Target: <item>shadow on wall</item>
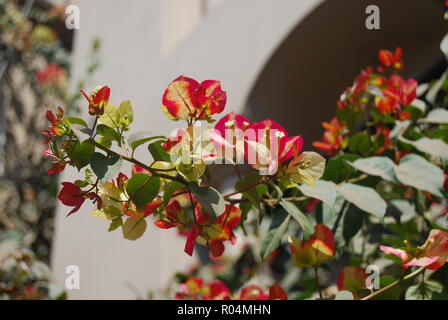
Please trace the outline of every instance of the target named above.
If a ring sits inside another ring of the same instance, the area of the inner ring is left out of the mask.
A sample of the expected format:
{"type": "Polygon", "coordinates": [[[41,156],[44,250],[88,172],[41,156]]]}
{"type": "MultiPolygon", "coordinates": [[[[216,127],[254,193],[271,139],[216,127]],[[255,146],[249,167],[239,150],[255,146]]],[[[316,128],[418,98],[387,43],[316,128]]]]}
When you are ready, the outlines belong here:
{"type": "Polygon", "coordinates": [[[440,0],[366,0],[327,0],[298,25],[293,30],[272,56],[261,73],[249,96],[245,113],[255,122],[269,117],[281,123],[291,135],[301,134],[305,139],[305,148],[310,150],[312,141],[320,139],[323,132],[320,123],[329,119],[333,116],[337,100],[346,87],[352,84],[354,77],[366,66],[378,64],[377,53],[380,49],[393,49],[398,46],[403,48],[406,66],[403,75],[425,81],[429,72],[442,71],[445,60],[439,48],[440,42],[448,29],[448,22],[443,19],[444,9],[444,1],[440,0]],[[365,12],[366,6],[376,4],[380,9],[380,30],[366,30],[365,21],[368,16],[365,12]]]}

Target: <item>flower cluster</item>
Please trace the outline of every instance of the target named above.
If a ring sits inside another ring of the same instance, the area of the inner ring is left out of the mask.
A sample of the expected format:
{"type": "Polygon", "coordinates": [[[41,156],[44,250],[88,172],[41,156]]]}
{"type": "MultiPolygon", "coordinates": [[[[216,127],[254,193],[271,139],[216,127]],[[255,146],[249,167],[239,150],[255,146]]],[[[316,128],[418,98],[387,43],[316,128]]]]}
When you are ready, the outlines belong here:
{"type": "MultiPolygon", "coordinates": [[[[214,120],[226,107],[227,95],[218,80],[199,81],[181,75],[169,84],[162,97],[162,109],[169,119],[185,124],[168,136],[153,135],[145,131],[129,134],[134,117],[131,102],[125,101],[118,106],[112,105],[109,86],[98,86],[88,94],[82,92],[87,101],[92,125],[79,118],[65,117],[62,109],[46,114],[51,127],[44,132],[48,155],[55,159],[50,174],[61,171],[69,164],[84,172],[83,179],[65,182],[57,198],[71,208],[69,215],[79,210],[87,199],[96,204],[93,216],[110,220],[109,232],[121,228],[124,238],[134,241],[143,235],[150,220],[160,229],[173,229],[186,238],[184,251],[191,256],[197,244],[206,246],[214,269],[225,269],[226,273],[206,283],[199,272],[185,276],[176,299],[287,299],[286,292],[278,285],[271,286],[268,293],[256,285],[244,286],[262,270],[272,277],[271,283],[288,283],[287,289],[299,298],[320,297],[367,299],[384,297],[383,293],[403,281],[413,278],[425,269],[438,270],[446,263],[448,256],[446,225],[446,160],[448,156],[448,115],[445,98],[441,101],[435,90],[447,90],[443,85],[431,86],[427,98],[417,97],[417,82],[397,75],[403,68],[402,50],[398,48],[393,52],[382,50],[379,54],[381,67],[364,69],[338,101],[335,118],[323,123],[325,130],[322,140],[313,144],[328,154],[328,162],[318,153],[303,151],[303,137],[289,133],[278,123],[271,119],[253,122],[241,114],[232,112],[214,120]],[[401,258],[403,268],[394,266],[400,273],[398,279],[379,279],[391,285],[380,288],[367,282],[367,272],[364,268],[380,257],[381,250],[401,258]],[[213,183],[211,164],[226,164],[235,171],[233,190],[223,195],[213,183]],[[240,229],[252,242],[238,246],[244,253],[237,259],[231,260],[225,246],[236,244],[240,229]],[[145,145],[152,160],[138,160],[135,151],[145,145]],[[291,281],[292,267],[303,268],[298,281],[291,281]],[[421,241],[421,233],[430,235],[422,246],[412,247],[411,241],[421,241]],[[124,161],[132,164],[130,175],[121,171],[124,161]],[[406,269],[414,266],[422,268],[406,275],[406,269]],[[371,238],[384,246],[370,246],[371,238]],[[223,266],[229,261],[235,261],[233,267],[223,266]],[[341,269],[329,267],[330,262],[339,265],[341,269]],[[405,248],[396,248],[405,239],[405,248]],[[328,283],[337,278],[337,286],[328,283]]],[[[405,296],[413,296],[416,289],[411,287],[405,296]]]]}
{"type": "MultiPolygon", "coordinates": [[[[276,180],[291,186],[304,183],[313,186],[323,173],[325,161],[320,155],[312,152],[302,152],[303,140],[301,136],[290,136],[281,125],[270,119],[260,122],[251,122],[242,115],[233,112],[223,117],[212,127],[207,128],[207,134],[197,133],[197,121],[202,120],[213,122],[212,116],[223,111],[226,103],[226,93],[222,89],[219,81],[207,80],[200,83],[188,77],[180,76],[169,84],[162,98],[163,108],[171,119],[186,121],[187,127],[179,129],[170,137],[152,136],[138,132],[129,136],[126,141],[124,136],[134,118],[131,103],[126,101],[115,107],[110,102],[110,87],[99,85],[88,94],[81,90],[87,101],[89,114],[95,118],[93,127],[89,128],[83,119],[64,116],[63,110],[59,107],[57,114],[47,111],[47,119],[51,125],[44,133],[47,148],[45,153],[55,160],[49,174],[60,172],[69,164],[85,171],[85,178],[74,182],[64,182],[57,198],[64,204],[72,208],[68,215],[77,212],[88,198],[97,205],[94,216],[111,220],[110,232],[122,226],[125,239],[136,240],[146,231],[146,217],[154,217],[156,226],[163,229],[176,228],[180,234],[187,236],[185,252],[192,256],[196,242],[209,246],[212,257],[220,257],[225,249],[225,243],[235,243],[236,237],[234,231],[240,225],[245,214],[238,204],[242,201],[231,196],[247,193],[238,187],[232,194],[224,196],[206,183],[205,177],[208,162],[224,159],[235,166],[247,163],[254,169],[247,181],[240,177],[242,184],[251,183],[254,188],[276,180]],[[148,149],[153,159],[152,164],[148,166],[133,157],[134,150],[149,141],[148,149]],[[129,177],[120,170],[123,160],[133,163],[133,169],[129,177]],[[122,148],[125,154],[120,154],[110,149],[113,143],[122,148]]],[[[248,197],[244,201],[255,201],[254,205],[259,205],[260,200],[248,197]]],[[[246,185],[243,189],[249,190],[251,186],[246,185]]]]}
{"type": "Polygon", "coordinates": [[[267,293],[257,285],[247,285],[241,289],[239,295],[233,295],[228,287],[221,280],[213,280],[207,283],[205,283],[203,279],[199,277],[193,277],[187,279],[181,286],[181,291],[176,293],[175,298],[181,300],[287,300],[288,298],[286,293],[279,284],[275,284],[269,288],[269,293],[267,293]]]}
{"type": "Polygon", "coordinates": [[[387,50],[380,50],[379,55],[381,66],[377,67],[377,74],[371,66],[363,70],[356,78],[354,84],[345,91],[337,103],[338,111],[335,118],[322,124],[325,130],[322,140],[312,143],[316,148],[326,151],[329,156],[333,156],[339,154],[344,150],[357,143],[360,135],[355,136],[363,121],[366,127],[360,129],[367,129],[367,134],[372,136],[371,147],[366,149],[363,153],[381,154],[392,146],[388,143],[390,133],[387,127],[398,121],[409,120],[414,109],[418,107],[416,90],[418,85],[417,81],[413,79],[406,80],[396,73],[404,68],[401,47],[392,52],[387,50]]]}

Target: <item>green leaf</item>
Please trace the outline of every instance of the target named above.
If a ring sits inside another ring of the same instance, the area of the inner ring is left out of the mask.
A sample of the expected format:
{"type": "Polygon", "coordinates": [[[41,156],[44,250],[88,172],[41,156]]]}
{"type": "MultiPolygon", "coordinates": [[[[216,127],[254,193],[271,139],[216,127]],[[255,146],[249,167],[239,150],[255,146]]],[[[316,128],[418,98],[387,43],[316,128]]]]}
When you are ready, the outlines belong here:
{"type": "Polygon", "coordinates": [[[349,205],[349,207],[344,217],[343,226],[343,236],[346,243],[348,243],[359,231],[362,227],[364,219],[364,212],[357,207],[353,205],[349,205]]]}
{"type": "Polygon", "coordinates": [[[323,180],[332,181],[338,183],[342,181],[352,173],[356,170],[346,162],[351,161],[352,162],[360,158],[358,155],[350,154],[345,154],[334,157],[330,158],[327,163],[326,169],[322,178],[323,180]]]}
{"type": "Polygon", "coordinates": [[[81,118],[73,117],[69,117],[65,119],[69,122],[69,123],[73,125],[73,124],[80,125],[86,127],[88,127],[87,123],[82,119],[81,118]]]}
{"type": "Polygon", "coordinates": [[[70,158],[78,169],[80,169],[88,165],[95,150],[95,148],[92,144],[87,141],[84,141],[84,142],[77,144],[74,149],[73,153],[72,153],[70,158]]]}
{"type": "Polygon", "coordinates": [[[335,296],[335,300],[354,300],[354,296],[353,295],[350,291],[344,290],[337,292],[335,296]]]}
{"type": "Polygon", "coordinates": [[[130,135],[127,140],[130,147],[134,150],[141,145],[149,141],[156,139],[162,139],[166,140],[166,136],[153,136],[153,133],[149,131],[140,131],[130,135]]]}
{"type": "Polygon", "coordinates": [[[374,189],[354,184],[343,184],[338,187],[338,191],[347,201],[352,203],[362,210],[372,214],[382,220],[385,214],[387,205],[385,201],[381,197],[374,189]]]}
{"type": "Polygon", "coordinates": [[[133,112],[132,105],[130,101],[124,101],[119,106],[117,114],[119,122],[121,128],[127,128],[133,121],[133,112]]]}
{"type": "Polygon", "coordinates": [[[182,176],[185,180],[190,182],[195,181],[196,181],[201,177],[202,177],[205,172],[205,170],[207,166],[202,160],[200,163],[194,164],[185,164],[182,162],[178,164],[176,168],[177,170],[182,176]]]}
{"type": "Polygon", "coordinates": [[[303,231],[305,240],[306,239],[308,239],[314,231],[313,225],[306,215],[299,210],[294,204],[288,201],[282,200],[281,199],[280,204],[297,222],[301,227],[303,231]]]}
{"type": "Polygon", "coordinates": [[[318,180],[315,186],[311,187],[305,184],[298,187],[303,194],[309,197],[315,198],[321,200],[331,208],[333,209],[336,198],[336,186],[333,182],[321,180],[318,180]]]}
{"type": "Polygon", "coordinates": [[[80,130],[76,128],[72,127],[72,130],[79,142],[83,142],[89,139],[93,136],[93,132],[92,129],[88,128],[81,128],[80,130]]]}
{"type": "Polygon", "coordinates": [[[123,224],[121,216],[116,218],[114,218],[111,222],[108,231],[109,232],[116,230],[118,227],[123,226],[123,224]]]}
{"type": "Polygon", "coordinates": [[[223,196],[215,189],[211,187],[199,187],[194,183],[190,183],[189,185],[192,192],[197,198],[199,202],[205,210],[210,214],[215,216],[215,217],[219,215],[225,211],[225,202],[223,196]]]}
{"type": "Polygon", "coordinates": [[[161,183],[159,178],[156,176],[150,176],[144,173],[135,173],[128,182],[126,189],[127,193],[131,199],[138,208],[144,208],[145,205],[149,203],[155,198],[159,191],[161,183]]]}
{"type": "MultiPolygon", "coordinates": [[[[398,285],[384,292],[373,298],[373,300],[399,300],[400,296],[400,288],[398,285]]],[[[397,280],[393,278],[388,276],[382,276],[384,277],[380,277],[380,288],[382,288],[396,281],[397,280]]]]}
{"type": "Polygon", "coordinates": [[[387,181],[396,182],[396,178],[394,170],[394,164],[392,160],[386,157],[369,157],[371,158],[359,159],[353,162],[347,162],[352,166],[357,169],[370,175],[378,176],[387,181]]]}
{"type": "Polygon", "coordinates": [[[184,186],[183,184],[176,181],[173,181],[166,186],[163,196],[163,201],[165,205],[168,203],[172,196],[176,191],[181,189],[185,187],[184,186]]]}
{"type": "Polygon", "coordinates": [[[123,226],[123,237],[129,240],[136,240],[142,236],[146,230],[147,224],[145,220],[142,216],[134,216],[136,217],[131,217],[127,219],[123,226]]]}
{"type": "Polygon", "coordinates": [[[438,108],[431,110],[425,118],[419,120],[419,122],[425,123],[444,124],[448,124],[448,110],[441,108],[438,108]]]}
{"type": "MultiPolygon", "coordinates": [[[[245,189],[259,181],[261,178],[258,172],[250,172],[245,176],[243,180],[237,181],[234,188],[236,191],[245,189]]],[[[245,198],[247,198],[250,202],[256,209],[260,209],[260,198],[258,193],[256,187],[255,188],[251,188],[241,193],[245,198]]]]}
{"type": "Polygon", "coordinates": [[[352,136],[349,140],[349,150],[354,153],[362,154],[363,155],[367,155],[369,152],[372,146],[370,139],[368,134],[364,132],[359,132],[352,136]]]}
{"type": "Polygon", "coordinates": [[[422,283],[409,287],[406,292],[405,297],[406,300],[431,300],[433,296],[434,293],[441,293],[443,290],[443,285],[438,282],[431,280],[427,280],[422,283]]]}
{"type": "Polygon", "coordinates": [[[272,252],[280,246],[282,238],[286,231],[291,217],[292,216],[288,215],[279,227],[271,230],[269,232],[261,244],[260,255],[263,259],[267,258],[272,252]]]}
{"type": "Polygon", "coordinates": [[[88,183],[93,184],[95,183],[95,177],[92,171],[88,168],[87,168],[84,170],[85,174],[85,179],[88,183]]]}
{"type": "Polygon", "coordinates": [[[110,140],[119,142],[121,141],[121,137],[119,133],[114,129],[104,124],[99,124],[96,129],[98,134],[110,140]]]}
{"type": "Polygon", "coordinates": [[[158,161],[171,162],[171,159],[169,155],[165,150],[161,144],[165,142],[163,140],[159,140],[152,143],[148,145],[148,149],[154,160],[154,161],[158,161]]]}
{"type": "Polygon", "coordinates": [[[439,79],[432,84],[431,85],[430,89],[427,92],[425,97],[427,101],[431,104],[435,104],[439,91],[442,89],[443,85],[446,80],[448,76],[448,71],[445,71],[439,79]]]}
{"type": "Polygon", "coordinates": [[[111,104],[107,104],[104,109],[104,114],[99,117],[99,122],[108,126],[112,128],[120,128],[118,116],[118,108],[114,106],[111,104]]]}
{"type": "Polygon", "coordinates": [[[100,153],[96,152],[91,155],[90,164],[91,168],[98,178],[103,182],[107,181],[116,177],[120,171],[123,162],[120,156],[107,157],[100,153]]]}
{"type": "Polygon", "coordinates": [[[425,137],[418,140],[414,141],[409,140],[403,137],[399,137],[400,140],[415,147],[418,150],[424,153],[427,153],[431,155],[436,157],[440,157],[444,159],[448,159],[448,145],[443,140],[439,139],[433,139],[425,137]]]}
{"type": "Polygon", "coordinates": [[[443,189],[444,179],[444,174],[442,170],[419,155],[409,154],[402,158],[399,165],[395,167],[395,172],[398,179],[402,184],[410,186],[420,190],[429,192],[439,197],[443,198],[441,191],[443,189]]]}
{"type": "Polygon", "coordinates": [[[445,56],[447,60],[448,58],[448,34],[446,34],[442,40],[440,44],[440,49],[443,53],[445,56]]]}

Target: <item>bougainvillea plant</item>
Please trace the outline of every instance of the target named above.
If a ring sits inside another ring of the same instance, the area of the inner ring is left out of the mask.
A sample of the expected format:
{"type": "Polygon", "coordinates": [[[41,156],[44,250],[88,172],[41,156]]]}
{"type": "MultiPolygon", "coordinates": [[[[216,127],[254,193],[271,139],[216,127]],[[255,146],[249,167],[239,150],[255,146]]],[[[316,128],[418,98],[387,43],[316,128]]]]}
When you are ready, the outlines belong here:
{"type": "Polygon", "coordinates": [[[447,186],[445,173],[448,156],[448,117],[446,92],[448,88],[445,72],[441,79],[427,85],[398,75],[404,66],[402,49],[379,51],[380,66],[363,70],[338,101],[336,115],[331,121],[323,123],[325,130],[322,140],[313,145],[327,153],[328,160],[314,151],[302,151],[303,137],[290,135],[280,124],[270,119],[255,123],[234,111],[215,121],[225,108],[227,96],[219,81],[209,80],[199,82],[185,76],[178,77],[169,84],[162,97],[162,110],[170,120],[179,122],[179,129],[168,137],[142,132],[129,133],[134,118],[131,104],[128,100],[115,107],[111,101],[111,89],[107,86],[96,87],[89,93],[83,92],[91,121],[66,116],[61,108],[46,113],[50,126],[44,133],[47,155],[55,160],[49,174],[63,171],[68,164],[85,173],[82,179],[63,182],[58,199],[70,208],[68,215],[75,214],[87,200],[97,205],[93,215],[110,220],[109,232],[121,228],[124,238],[134,241],[143,235],[150,220],[156,228],[167,229],[176,228],[185,238],[185,252],[190,256],[199,245],[208,246],[212,269],[205,280],[200,267],[178,277],[181,285],[174,297],[180,299],[299,299],[314,297],[322,299],[433,298],[446,293],[446,288],[436,280],[448,257],[447,211],[446,206],[447,186]],[[226,164],[234,167],[236,183],[233,191],[223,194],[211,182],[210,164],[226,164]],[[241,256],[230,258],[224,252],[227,247],[240,243],[241,256]],[[148,151],[149,159],[136,159],[135,150],[145,147],[148,151]],[[254,281],[268,271],[271,280],[257,285],[254,281]],[[132,164],[131,172],[121,172],[124,161],[132,164]]]}

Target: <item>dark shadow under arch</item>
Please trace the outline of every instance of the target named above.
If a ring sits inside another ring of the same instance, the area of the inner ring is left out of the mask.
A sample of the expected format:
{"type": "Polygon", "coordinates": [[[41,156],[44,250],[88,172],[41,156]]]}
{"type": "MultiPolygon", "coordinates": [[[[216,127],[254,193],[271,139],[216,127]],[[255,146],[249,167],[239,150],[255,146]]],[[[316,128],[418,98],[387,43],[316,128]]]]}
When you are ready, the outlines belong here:
{"type": "Polygon", "coordinates": [[[359,71],[369,65],[377,65],[377,51],[383,48],[392,49],[400,45],[403,49],[406,67],[403,73],[404,77],[413,77],[419,80],[435,77],[444,68],[445,60],[439,49],[439,44],[448,29],[448,22],[443,20],[444,8],[444,1],[440,0],[327,0],[296,26],[271,57],[262,71],[249,96],[245,113],[254,121],[271,118],[281,123],[293,135],[302,134],[305,139],[305,147],[309,149],[312,141],[319,140],[322,134],[321,122],[330,119],[334,113],[337,99],[344,89],[351,84],[359,71]],[[365,26],[365,7],[374,3],[380,8],[381,30],[367,30],[365,26]]]}

